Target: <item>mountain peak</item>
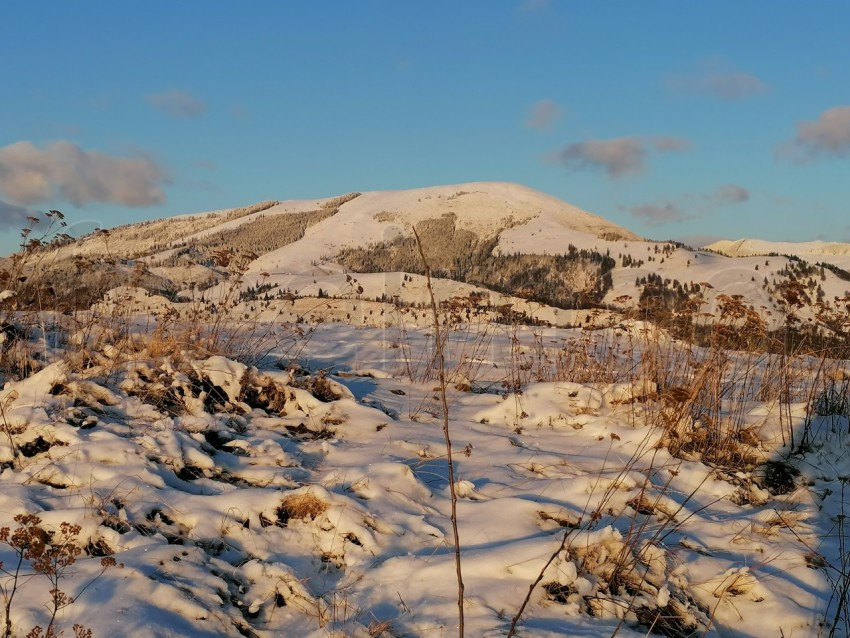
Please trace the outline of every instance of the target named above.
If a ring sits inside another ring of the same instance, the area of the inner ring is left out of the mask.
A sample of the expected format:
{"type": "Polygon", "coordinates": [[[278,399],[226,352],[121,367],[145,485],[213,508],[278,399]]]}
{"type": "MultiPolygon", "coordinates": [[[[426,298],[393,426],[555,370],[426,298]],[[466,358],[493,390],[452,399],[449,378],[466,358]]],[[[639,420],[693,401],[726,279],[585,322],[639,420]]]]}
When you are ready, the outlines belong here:
{"type": "MultiPolygon", "coordinates": [[[[556,198],[519,184],[500,182],[472,182],[404,190],[365,192],[344,202],[334,216],[308,228],[303,241],[280,248],[259,261],[252,269],[266,270],[268,261],[273,261],[278,267],[319,260],[347,248],[377,244],[397,237],[410,235],[412,227],[427,220],[453,216],[456,229],[471,232],[481,239],[493,239],[508,230],[543,221],[561,231],[561,251],[566,250],[563,232],[576,232],[596,238],[605,237],[636,240],[638,236],[626,229],[556,198]]],[[[281,203],[280,213],[304,209],[304,202],[281,203]]]]}

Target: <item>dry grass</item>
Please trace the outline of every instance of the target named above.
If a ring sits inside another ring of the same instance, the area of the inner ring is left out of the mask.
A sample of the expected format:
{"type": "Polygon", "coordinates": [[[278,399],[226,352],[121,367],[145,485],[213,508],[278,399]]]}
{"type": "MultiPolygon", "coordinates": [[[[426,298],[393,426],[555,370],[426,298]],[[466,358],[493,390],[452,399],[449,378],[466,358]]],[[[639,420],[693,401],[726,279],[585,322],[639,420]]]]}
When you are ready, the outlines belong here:
{"type": "Polygon", "coordinates": [[[373,638],[392,638],[393,634],[393,623],[389,620],[378,621],[377,619],[373,619],[369,624],[368,628],[367,628],[369,636],[373,638]]]}
{"type": "MultiPolygon", "coordinates": [[[[727,298],[723,316],[719,316],[706,346],[670,338],[667,332],[651,324],[626,323],[616,329],[589,329],[562,343],[560,348],[544,347],[538,334],[531,345],[514,342],[510,360],[515,369],[506,374],[507,383],[520,397],[525,384],[535,381],[571,381],[585,384],[650,383],[658,390],[612,404],[633,423],[663,429],[662,444],[673,456],[709,464],[728,477],[741,477],[741,494],[759,492],[772,495],[788,494],[801,486],[792,455],[809,450],[825,420],[813,417],[831,415],[843,420],[848,417],[848,382],[842,370],[846,363],[834,350],[813,353],[791,348],[787,352],[771,353],[749,347],[770,339],[763,322],[755,321],[750,310],[742,310],[740,300],[727,298]],[[758,433],[762,423],[753,421],[751,410],[756,406],[770,410],[764,421],[778,426],[780,453],[769,453],[758,433]],[[802,404],[808,405],[808,416],[802,424],[798,413],[802,404]],[[740,349],[728,348],[733,336],[740,349]]],[[[565,526],[560,550],[568,550],[582,568],[608,584],[593,601],[586,601],[594,614],[635,618],[650,633],[679,637],[709,630],[713,623],[713,611],[701,612],[684,600],[672,599],[668,606],[650,609],[628,599],[624,592],[651,592],[657,585],[641,559],[642,548],[660,543],[680,525],[679,516],[694,493],[678,504],[667,496],[668,485],[654,485],[628,502],[632,513],[623,512],[616,522],[624,537],[619,547],[575,548],[568,539],[576,533],[551,513],[541,513],[539,518],[565,526]]],[[[826,613],[834,635],[850,624],[847,604],[849,555],[844,544],[843,514],[838,520],[841,554],[840,566],[814,565],[827,570],[834,593],[826,613]]],[[[801,514],[784,510],[753,523],[749,532],[766,539],[801,525],[801,514]]],[[[720,584],[715,593],[719,603],[750,592],[755,581],[751,575],[740,575],[720,584]]],[[[540,585],[547,566],[557,557],[555,551],[531,587],[542,586],[551,600],[574,599],[575,593],[557,582],[540,585]]],[[[611,495],[604,493],[599,510],[579,520],[578,530],[593,529],[611,495]]],[[[653,452],[648,449],[637,449],[627,469],[637,469],[653,452]]],[[[522,604],[507,635],[514,635],[526,603],[522,604]]]]}
{"type": "Polygon", "coordinates": [[[328,509],[328,504],[308,491],[303,494],[288,496],[283,499],[277,511],[279,519],[294,520],[314,520],[328,509]]]}

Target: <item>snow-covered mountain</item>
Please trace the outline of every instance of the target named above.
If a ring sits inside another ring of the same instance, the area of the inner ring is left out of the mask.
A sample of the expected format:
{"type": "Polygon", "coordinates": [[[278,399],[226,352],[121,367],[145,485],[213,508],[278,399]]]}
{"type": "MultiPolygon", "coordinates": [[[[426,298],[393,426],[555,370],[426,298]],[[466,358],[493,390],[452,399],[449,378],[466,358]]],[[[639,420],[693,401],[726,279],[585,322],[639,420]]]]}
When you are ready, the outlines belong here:
{"type": "MultiPolygon", "coordinates": [[[[75,290],[90,290],[92,300],[115,285],[134,283],[163,294],[190,297],[211,286],[225,286],[229,273],[222,263],[238,257],[242,288],[289,299],[336,297],[417,305],[427,300],[423,266],[412,236],[417,228],[435,277],[438,298],[483,294],[493,306],[508,304],[555,326],[583,323],[590,308],[632,311],[651,303],[665,311],[677,312],[688,299],[707,302],[702,312],[714,312],[718,295],[735,296],[779,325],[790,281],[796,287],[797,312],[805,321],[815,316],[818,306],[846,296],[850,285],[850,245],[818,242],[783,244],[753,240],[714,243],[703,251],[669,242],[646,241],[625,228],[538,191],[513,183],[479,182],[396,191],[357,192],[317,200],[267,201],[237,209],[220,210],[125,226],[93,234],[60,248],[45,262],[56,265],[55,282],[75,290]],[[80,274],[82,259],[94,272],[80,274]]],[[[351,315],[352,307],[342,300],[330,319],[351,315]]]]}

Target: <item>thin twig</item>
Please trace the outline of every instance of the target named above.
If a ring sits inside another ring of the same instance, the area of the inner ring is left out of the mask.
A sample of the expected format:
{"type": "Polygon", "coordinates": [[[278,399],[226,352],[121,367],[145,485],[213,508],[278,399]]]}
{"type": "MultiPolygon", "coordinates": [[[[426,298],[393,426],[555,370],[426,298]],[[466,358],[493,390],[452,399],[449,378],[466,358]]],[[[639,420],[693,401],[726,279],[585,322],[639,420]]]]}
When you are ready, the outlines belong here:
{"type": "Polygon", "coordinates": [[[13,390],[7,396],[4,401],[0,401],[0,420],[2,420],[3,429],[8,438],[13,457],[13,463],[16,467],[20,462],[20,456],[18,447],[15,441],[10,427],[6,417],[5,407],[17,398],[17,392],[13,390]]]}
{"type": "Polygon", "coordinates": [[[435,345],[439,378],[439,394],[442,407],[443,423],[443,431],[447,456],[448,476],[451,501],[451,522],[454,544],[454,556],[457,579],[457,595],[459,630],[460,638],[464,637],[464,587],[461,564],[461,551],[457,520],[457,498],[449,423],[449,414],[447,396],[447,382],[445,368],[445,363],[438,311],[431,280],[430,268],[420,238],[414,226],[413,231],[425,272],[427,289],[429,296],[433,326],[435,333],[435,345]]]}
{"type": "Polygon", "coordinates": [[[543,567],[539,572],[536,578],[531,584],[525,597],[517,612],[512,619],[510,628],[506,638],[512,638],[515,634],[519,622],[526,607],[530,601],[533,591],[541,581],[548,568],[565,548],[570,535],[573,530],[567,529],[564,533],[558,548],[552,553],[543,567]]]}

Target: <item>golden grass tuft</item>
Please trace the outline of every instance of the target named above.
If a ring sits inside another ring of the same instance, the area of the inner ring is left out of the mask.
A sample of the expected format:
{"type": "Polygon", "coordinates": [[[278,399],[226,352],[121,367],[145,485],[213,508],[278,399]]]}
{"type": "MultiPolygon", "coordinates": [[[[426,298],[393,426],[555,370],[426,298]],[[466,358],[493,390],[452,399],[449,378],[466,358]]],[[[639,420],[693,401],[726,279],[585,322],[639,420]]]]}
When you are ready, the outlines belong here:
{"type": "Polygon", "coordinates": [[[307,492],[302,494],[288,496],[283,499],[278,509],[278,516],[287,520],[297,519],[300,520],[314,520],[328,509],[328,504],[311,493],[307,492]]]}

